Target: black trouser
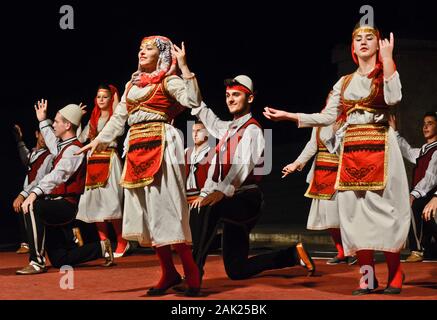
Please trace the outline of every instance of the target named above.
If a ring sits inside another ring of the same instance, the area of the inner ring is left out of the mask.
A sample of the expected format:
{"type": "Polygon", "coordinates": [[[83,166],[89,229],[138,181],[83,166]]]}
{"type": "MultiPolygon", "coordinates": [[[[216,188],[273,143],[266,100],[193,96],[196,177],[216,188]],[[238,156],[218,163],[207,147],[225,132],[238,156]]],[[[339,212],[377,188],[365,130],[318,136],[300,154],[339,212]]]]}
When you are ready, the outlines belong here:
{"type": "Polygon", "coordinates": [[[222,249],[223,259],[226,272],[229,278],[235,280],[249,278],[263,271],[288,267],[296,265],[299,261],[295,246],[265,254],[256,255],[249,258],[249,236],[250,232],[256,224],[260,216],[262,200],[262,193],[257,189],[253,189],[247,191],[235,194],[232,198],[225,198],[217,204],[213,206],[202,207],[198,213],[193,215],[193,219],[197,219],[193,237],[193,254],[196,262],[203,275],[203,269],[207,256],[209,248],[216,234],[219,224],[223,221],[222,249]]]}
{"type": "Polygon", "coordinates": [[[19,214],[19,224],[20,236],[20,240],[21,244],[24,243],[28,244],[27,234],[25,226],[25,217],[23,213],[21,211],[19,214]]]}
{"type": "Polygon", "coordinates": [[[54,267],[59,268],[65,265],[73,266],[82,263],[98,259],[103,257],[101,245],[99,241],[85,244],[81,247],[77,247],[77,244],[74,242],[71,230],[72,230],[72,224],[68,224],[64,226],[46,226],[46,248],[49,260],[54,267]]]}
{"type": "Polygon", "coordinates": [[[426,205],[430,200],[432,195],[427,195],[429,196],[417,199],[413,202],[412,209],[412,218],[408,237],[409,241],[409,246],[410,250],[415,251],[424,251],[430,245],[432,236],[431,232],[432,228],[432,222],[435,224],[435,220],[427,223],[424,221],[422,216],[423,210],[426,205]]]}
{"type": "Polygon", "coordinates": [[[45,265],[45,249],[47,248],[49,258],[51,262],[55,267],[59,267],[63,265],[73,265],[102,257],[102,250],[99,242],[91,245],[85,245],[79,248],[72,247],[73,235],[71,228],[71,224],[75,218],[78,206],[64,199],[57,200],[36,200],[33,206],[33,211],[25,215],[26,229],[29,241],[29,245],[30,255],[29,260],[42,266],[45,265]]]}

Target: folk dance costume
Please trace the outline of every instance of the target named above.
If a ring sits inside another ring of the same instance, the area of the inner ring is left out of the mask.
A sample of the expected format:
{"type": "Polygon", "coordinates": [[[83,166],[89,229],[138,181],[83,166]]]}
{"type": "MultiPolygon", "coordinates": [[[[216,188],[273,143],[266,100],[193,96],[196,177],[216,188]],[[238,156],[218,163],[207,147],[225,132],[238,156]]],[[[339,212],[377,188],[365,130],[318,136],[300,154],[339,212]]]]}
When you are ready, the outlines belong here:
{"type": "MultiPolygon", "coordinates": [[[[49,173],[52,167],[53,157],[47,148],[33,149],[31,151],[28,149],[23,141],[19,141],[18,144],[19,155],[22,162],[27,168],[27,172],[24,183],[23,189],[19,194],[25,198],[27,198],[30,192],[43,177],[48,173],[49,173]]],[[[16,253],[27,253],[29,248],[25,224],[24,215],[20,213],[21,218],[20,221],[21,248],[16,253]]]]}
{"type": "MultiPolygon", "coordinates": [[[[94,152],[87,160],[87,170],[85,191],[80,200],[79,205],[78,219],[88,223],[99,222],[103,222],[109,220],[122,219],[122,211],[123,191],[120,185],[120,180],[122,168],[121,163],[116,151],[117,143],[113,140],[106,151],[98,152],[94,152]]],[[[96,102],[90,121],[78,137],[79,141],[83,143],[90,139],[94,139],[108,121],[112,114],[112,102],[115,98],[112,97],[109,117],[107,119],[100,117],[101,112],[96,102]]],[[[112,95],[116,95],[116,88],[111,86],[112,95]]]]}
{"type": "MultiPolygon", "coordinates": [[[[219,224],[223,222],[222,251],[224,266],[228,277],[233,280],[246,279],[267,270],[290,267],[300,263],[301,259],[306,259],[305,266],[309,266],[309,273],[313,273],[315,269],[310,258],[304,250],[301,244],[286,249],[249,257],[249,234],[260,218],[263,199],[263,195],[259,187],[263,172],[263,155],[265,144],[261,125],[249,113],[231,121],[222,121],[203,103],[201,108],[191,110],[192,114],[197,116],[205,126],[210,134],[220,140],[215,149],[215,154],[208,173],[208,178],[200,194],[204,197],[215,191],[220,191],[226,196],[215,205],[201,207],[200,212],[195,216],[202,227],[194,231],[202,233],[194,237],[201,242],[193,245],[199,249],[194,256],[202,275],[209,249],[219,224]]],[[[253,94],[252,82],[247,76],[239,76],[233,79],[238,83],[234,86],[227,86],[227,90],[237,90],[249,94],[253,94]],[[241,78],[246,85],[238,82],[241,78]]]]}
{"type": "MultiPolygon", "coordinates": [[[[374,269],[373,250],[381,250],[385,253],[389,269],[389,281],[387,293],[399,293],[403,275],[400,266],[400,251],[404,246],[408,233],[411,218],[410,213],[408,183],[401,154],[394,131],[388,126],[387,118],[391,107],[401,101],[401,82],[397,71],[388,79],[383,78],[382,64],[378,63],[369,75],[362,75],[357,72],[341,78],[334,87],[325,109],[319,114],[298,114],[299,127],[324,126],[331,125],[342,111],[347,113],[347,123],[340,129],[337,135],[341,142],[340,162],[335,187],[338,191],[338,202],[342,239],[346,256],[357,253],[360,265],[368,265],[374,269]]],[[[372,28],[366,28],[372,32],[379,40],[379,32],[372,28]]],[[[355,294],[369,293],[368,289],[362,291],[356,290],[355,294]]]]}
{"type": "Polygon", "coordinates": [[[208,172],[212,158],[211,156],[213,154],[209,145],[207,141],[197,148],[192,147],[185,149],[186,178],[187,201],[190,205],[200,194],[200,192],[204,185],[208,176],[208,172]]]}
{"type": "Polygon", "coordinates": [[[311,205],[309,216],[308,215],[307,229],[312,230],[329,230],[335,245],[338,252],[336,256],[327,262],[329,264],[336,264],[346,262],[348,260],[344,253],[341,237],[337,198],[337,191],[334,189],[338,168],[339,159],[337,154],[330,153],[325,143],[332,140],[334,135],[332,126],[319,128],[313,128],[311,138],[295,162],[299,163],[300,171],[310,159],[315,156],[313,164],[307,178],[309,185],[308,189],[305,194],[306,197],[313,199],[311,205]]]}
{"type": "MultiPolygon", "coordinates": [[[[129,243],[122,238],[122,219],[123,189],[120,183],[122,168],[120,159],[117,152],[117,145],[116,141],[112,141],[106,150],[94,153],[87,158],[87,169],[85,191],[80,199],[77,219],[89,223],[96,223],[99,236],[102,241],[108,238],[108,233],[106,221],[110,221],[114,228],[117,239],[117,248],[114,254],[116,258],[123,256],[125,252],[129,249],[129,243]]],[[[83,143],[88,140],[93,140],[102,129],[113,114],[113,109],[119,102],[117,89],[113,86],[109,85],[110,92],[107,92],[111,98],[109,102],[109,115],[106,119],[101,116],[101,111],[98,105],[96,96],[95,105],[89,122],[77,138],[83,143]]],[[[106,93],[107,89],[100,87],[98,93],[106,93]]]]}
{"type": "Polygon", "coordinates": [[[143,39],[142,46],[158,47],[160,54],[157,69],[151,73],[145,73],[140,70],[133,75],[133,79],[126,86],[125,92],[113,115],[96,139],[104,143],[109,143],[122,133],[126,120],[130,127],[128,139],[129,145],[120,184],[125,188],[123,226],[123,238],[136,241],[142,246],[154,246],[161,263],[163,274],[158,285],[148,291],[148,295],[160,295],[173,285],[179,283],[181,279],[172,262],[170,244],[174,247],[181,257],[188,285],[195,290],[199,288],[198,270],[193,261],[191,251],[187,244],[192,243],[189,225],[189,215],[185,189],[185,170],[183,142],[178,132],[170,123],[184,108],[195,108],[200,105],[201,97],[194,73],[189,79],[182,79],[176,75],[176,58],[171,53],[171,41],[164,37],[154,36],[143,39]]]}
{"type": "Polygon", "coordinates": [[[412,182],[412,186],[410,194],[415,197],[412,208],[411,225],[409,235],[409,244],[412,255],[407,260],[407,262],[414,262],[423,260],[424,251],[431,245],[431,233],[432,227],[429,225],[436,222],[432,221],[428,223],[422,219],[422,213],[425,206],[433,196],[437,189],[437,141],[423,145],[422,148],[412,148],[407,141],[396,132],[397,140],[403,156],[407,160],[415,165],[413,172],[412,182]]]}
{"type": "MultiPolygon", "coordinates": [[[[26,227],[30,248],[29,266],[16,272],[23,275],[46,272],[46,262],[45,255],[46,249],[52,266],[59,267],[66,265],[73,265],[99,258],[106,252],[105,247],[99,243],[87,245],[80,247],[75,247],[73,241],[73,234],[67,226],[75,219],[80,196],[84,190],[85,180],[85,163],[83,155],[75,155],[83,145],[75,137],[62,141],[57,139],[53,131],[51,120],[43,120],[39,125],[47,146],[54,158],[52,170],[46,175],[32,188],[31,192],[40,197],[34,203],[33,208],[25,217],[26,227]]],[[[59,111],[62,116],[77,126],[80,121],[81,111],[78,105],[69,105],[59,111]]]]}

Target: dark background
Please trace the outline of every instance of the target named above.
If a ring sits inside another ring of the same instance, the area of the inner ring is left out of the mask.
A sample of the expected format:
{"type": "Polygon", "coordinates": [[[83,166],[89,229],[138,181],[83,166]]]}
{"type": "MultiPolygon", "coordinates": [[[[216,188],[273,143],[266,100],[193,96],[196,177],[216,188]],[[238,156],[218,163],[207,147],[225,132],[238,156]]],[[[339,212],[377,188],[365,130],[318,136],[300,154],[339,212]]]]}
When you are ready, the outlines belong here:
{"type": "MultiPolygon", "coordinates": [[[[397,38],[437,41],[437,20],[431,2],[398,3],[393,1],[351,1],[347,2],[331,1],[327,4],[310,1],[296,3],[289,1],[264,1],[262,5],[255,2],[220,1],[186,2],[177,4],[167,1],[121,1],[114,3],[103,1],[70,1],[59,3],[12,3],[2,10],[1,28],[2,32],[2,112],[0,128],[3,139],[2,166],[2,183],[0,210],[0,244],[18,241],[17,217],[12,210],[12,201],[19,192],[24,178],[25,170],[20,162],[12,134],[13,123],[22,125],[27,145],[34,146],[33,131],[37,126],[33,105],[40,98],[48,99],[50,118],[60,108],[69,103],[85,102],[90,112],[97,86],[102,82],[114,83],[121,91],[137,66],[137,52],[143,36],[158,34],[168,36],[176,45],[185,40],[189,67],[197,76],[204,100],[221,117],[229,119],[224,99],[223,79],[246,73],[253,79],[258,93],[253,112],[255,117],[267,128],[273,129],[273,172],[266,180],[266,199],[271,208],[282,206],[282,210],[270,209],[263,221],[269,223],[305,224],[310,200],[303,198],[306,171],[284,181],[280,179],[280,169],[286,164],[293,161],[309,138],[310,129],[298,130],[293,123],[272,123],[263,118],[261,110],[267,104],[292,111],[315,112],[320,110],[330,89],[338,78],[336,65],[332,63],[331,52],[336,45],[350,43],[352,29],[361,17],[359,10],[364,3],[372,5],[375,12],[375,22],[386,38],[391,30],[397,38]],[[65,3],[74,8],[74,30],[62,30],[59,26],[60,8],[65,3]]],[[[191,119],[187,112],[176,123],[185,133],[186,120],[191,119]]]]}

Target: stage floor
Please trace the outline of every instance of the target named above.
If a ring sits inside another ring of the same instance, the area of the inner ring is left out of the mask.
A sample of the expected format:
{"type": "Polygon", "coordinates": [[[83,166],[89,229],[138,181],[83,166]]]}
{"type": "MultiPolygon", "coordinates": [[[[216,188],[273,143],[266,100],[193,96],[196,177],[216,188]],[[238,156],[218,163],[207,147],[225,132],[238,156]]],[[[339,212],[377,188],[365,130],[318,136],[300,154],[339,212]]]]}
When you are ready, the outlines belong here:
{"type": "MultiPolygon", "coordinates": [[[[229,280],[226,276],[220,255],[209,256],[206,266],[201,299],[228,300],[368,300],[404,299],[413,300],[437,300],[437,266],[436,262],[402,263],[407,278],[401,296],[388,296],[377,293],[359,297],[352,297],[351,292],[357,285],[359,277],[359,267],[343,265],[333,266],[326,265],[326,258],[315,259],[317,271],[314,277],[307,277],[304,269],[300,266],[279,270],[265,272],[249,280],[235,281],[229,280]]],[[[74,285],[74,289],[62,289],[60,283],[65,283],[65,275],[57,269],[50,267],[48,273],[30,276],[15,276],[15,271],[27,264],[28,255],[18,255],[12,252],[0,252],[0,299],[5,300],[62,300],[66,299],[71,300],[119,300],[188,299],[171,291],[168,295],[152,298],[145,296],[146,290],[155,284],[160,274],[160,267],[154,254],[142,252],[118,259],[116,266],[109,268],[100,267],[101,260],[91,262],[74,268],[74,280],[69,283],[74,285]]],[[[384,261],[376,264],[376,272],[382,290],[386,285],[387,271],[384,261]]],[[[178,269],[182,274],[182,267],[176,255],[175,260],[178,269]]]]}

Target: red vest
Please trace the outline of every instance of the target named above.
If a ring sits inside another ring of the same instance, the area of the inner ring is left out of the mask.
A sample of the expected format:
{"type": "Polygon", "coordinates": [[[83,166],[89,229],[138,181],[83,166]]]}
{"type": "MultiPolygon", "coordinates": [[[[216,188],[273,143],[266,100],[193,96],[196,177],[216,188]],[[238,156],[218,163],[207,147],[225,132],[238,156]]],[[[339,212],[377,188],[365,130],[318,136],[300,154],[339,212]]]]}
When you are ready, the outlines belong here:
{"type": "MultiPolygon", "coordinates": [[[[85,185],[86,171],[86,161],[84,160],[79,167],[67,181],[55,187],[50,193],[51,197],[57,197],[62,196],[67,200],[73,203],[77,203],[81,194],[83,193],[85,185]]],[[[75,140],[63,148],[61,152],[57,155],[54,161],[53,169],[55,169],[57,165],[61,159],[66,149],[73,145],[80,147],[84,146],[77,140],[75,140]]]]}
{"type": "MultiPolygon", "coordinates": [[[[210,166],[211,160],[214,154],[213,150],[211,150],[207,153],[206,153],[202,160],[194,165],[196,169],[194,173],[195,178],[196,182],[196,189],[188,189],[187,192],[191,194],[196,193],[200,193],[200,191],[204,186],[208,176],[208,171],[210,166]]],[[[194,147],[189,148],[185,154],[186,172],[186,177],[188,178],[190,172],[191,162],[191,156],[194,150],[194,147]]]]}
{"type": "Polygon", "coordinates": [[[424,178],[430,161],[433,155],[437,150],[437,142],[435,142],[433,147],[429,149],[423,154],[419,155],[419,156],[416,160],[416,165],[413,170],[413,188],[424,178]]]}
{"type": "MultiPolygon", "coordinates": [[[[165,77],[161,83],[151,85],[152,87],[147,95],[138,99],[134,100],[126,98],[127,110],[129,114],[131,114],[139,110],[142,110],[148,112],[156,113],[166,117],[168,122],[171,122],[180,113],[185,110],[185,107],[181,106],[174,98],[169,95],[166,88],[169,77],[165,77]]],[[[129,83],[126,93],[126,97],[128,97],[128,94],[133,85],[129,83]]]]}
{"type": "Polygon", "coordinates": [[[29,158],[29,164],[27,176],[28,178],[27,182],[30,184],[31,183],[35,180],[37,173],[39,169],[42,165],[44,162],[46,158],[50,153],[49,150],[46,150],[38,156],[38,158],[34,161],[32,162],[31,163],[29,158]]]}
{"type": "MultiPolygon", "coordinates": [[[[257,126],[261,129],[263,128],[261,126],[252,116],[245,124],[241,126],[235,134],[231,137],[225,137],[226,141],[220,141],[216,148],[216,153],[219,157],[219,161],[217,161],[213,177],[213,181],[218,182],[220,177],[220,182],[225,178],[229,171],[232,165],[232,160],[234,156],[237,146],[241,139],[246,129],[249,125],[253,124],[257,126]],[[226,148],[224,152],[220,152],[221,146],[226,143],[226,148]]],[[[257,184],[261,183],[262,175],[253,175],[253,169],[242,184],[242,185],[257,184]]],[[[255,168],[264,166],[262,162],[258,164],[256,164],[255,168]]]]}

